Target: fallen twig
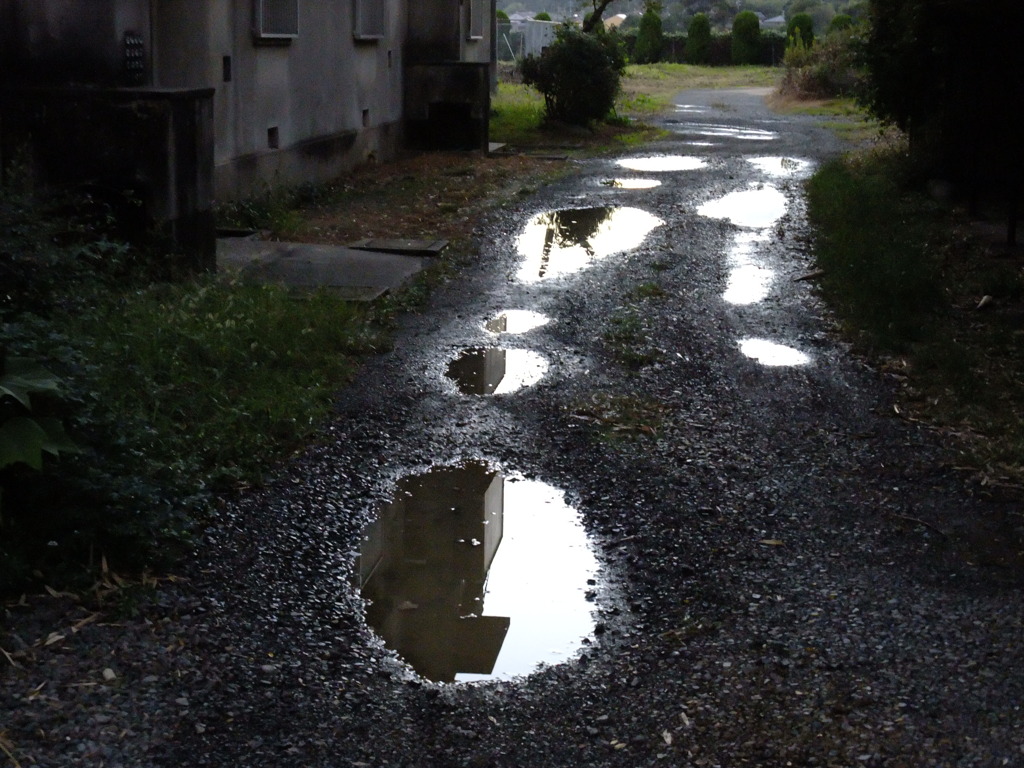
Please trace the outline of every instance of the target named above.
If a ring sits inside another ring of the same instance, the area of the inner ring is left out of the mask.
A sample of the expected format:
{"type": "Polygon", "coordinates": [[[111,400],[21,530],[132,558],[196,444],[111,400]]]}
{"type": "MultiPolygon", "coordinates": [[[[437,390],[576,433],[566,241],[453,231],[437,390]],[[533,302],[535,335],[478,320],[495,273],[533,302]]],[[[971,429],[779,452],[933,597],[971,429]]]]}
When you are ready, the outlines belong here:
{"type": "Polygon", "coordinates": [[[950,538],[948,534],[936,526],[921,519],[907,515],[902,514],[892,513],[894,517],[926,527],[946,539],[950,538]]]}

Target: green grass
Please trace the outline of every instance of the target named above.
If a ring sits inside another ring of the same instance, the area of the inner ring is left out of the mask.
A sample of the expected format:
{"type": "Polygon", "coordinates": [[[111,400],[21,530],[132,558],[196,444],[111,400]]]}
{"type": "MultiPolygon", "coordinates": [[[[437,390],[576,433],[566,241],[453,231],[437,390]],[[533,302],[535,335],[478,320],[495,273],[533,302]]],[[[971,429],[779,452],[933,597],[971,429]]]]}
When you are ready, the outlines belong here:
{"type": "Polygon", "coordinates": [[[852,340],[883,369],[899,377],[902,411],[949,431],[951,443],[957,443],[965,465],[975,466],[995,482],[1024,480],[1024,352],[1019,320],[1024,313],[1024,278],[1018,265],[972,236],[961,214],[941,207],[908,183],[915,177],[905,162],[905,150],[896,144],[834,161],[823,166],[808,184],[809,213],[816,232],[815,254],[823,274],[819,287],[852,340]],[[976,309],[982,296],[990,296],[987,310],[976,309]]]}
{"type": "Polygon", "coordinates": [[[353,374],[353,357],[384,344],[363,308],[324,291],[298,299],[279,287],[240,285],[213,278],[173,285],[154,285],[102,304],[96,311],[65,318],[61,324],[71,336],[87,344],[98,367],[91,383],[103,393],[103,400],[115,420],[145,426],[148,457],[168,466],[190,465],[204,484],[238,480],[257,481],[268,462],[300,444],[320,424],[330,408],[331,395],[353,374]]]}
{"type": "Polygon", "coordinates": [[[536,133],[544,119],[544,97],[535,89],[529,86],[502,82],[498,86],[498,91],[492,100],[492,111],[490,121],[490,141],[514,144],[526,144],[536,140],[536,133]]]}

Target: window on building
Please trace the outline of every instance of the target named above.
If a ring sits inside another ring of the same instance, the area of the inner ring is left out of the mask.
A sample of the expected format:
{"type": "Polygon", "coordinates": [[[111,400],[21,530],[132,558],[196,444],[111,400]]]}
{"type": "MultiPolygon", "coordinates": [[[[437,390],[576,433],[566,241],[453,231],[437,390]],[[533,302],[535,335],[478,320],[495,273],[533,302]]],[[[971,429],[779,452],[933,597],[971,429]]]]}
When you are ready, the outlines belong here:
{"type": "Polygon", "coordinates": [[[299,28],[299,0],[256,0],[256,30],[258,38],[267,39],[290,39],[298,36],[299,28]]]}
{"type": "Polygon", "coordinates": [[[370,40],[384,38],[386,30],[386,0],[354,0],[354,16],[353,33],[355,38],[370,40]]]}
{"type": "Polygon", "coordinates": [[[467,40],[482,39],[484,35],[488,9],[487,0],[467,0],[466,5],[468,9],[467,40]]]}

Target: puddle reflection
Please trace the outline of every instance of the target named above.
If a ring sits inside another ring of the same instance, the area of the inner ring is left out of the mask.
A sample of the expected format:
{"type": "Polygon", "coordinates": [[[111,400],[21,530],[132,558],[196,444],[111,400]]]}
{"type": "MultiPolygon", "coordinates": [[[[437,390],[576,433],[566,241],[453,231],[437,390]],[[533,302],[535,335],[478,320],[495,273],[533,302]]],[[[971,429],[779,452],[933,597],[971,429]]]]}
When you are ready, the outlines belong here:
{"type": "Polygon", "coordinates": [[[661,219],[637,208],[625,207],[596,207],[590,208],[549,211],[533,217],[518,238],[517,245],[519,253],[526,258],[518,274],[520,280],[529,282],[551,277],[564,276],[583,270],[595,261],[613,254],[626,251],[639,246],[650,231],[664,223],[661,219]]]}
{"type": "Polygon", "coordinates": [[[508,349],[493,347],[468,348],[448,364],[447,376],[453,380],[461,393],[475,395],[507,394],[537,383],[547,373],[548,363],[544,357],[530,350],[508,349]]]}
{"type": "Polygon", "coordinates": [[[765,186],[761,188],[734,192],[717,199],[706,202],[698,208],[698,213],[703,216],[728,220],[737,226],[753,228],[761,228],[769,226],[781,218],[786,213],[787,203],[785,195],[773,186],[765,186]]]}
{"type": "Polygon", "coordinates": [[[384,640],[424,677],[439,682],[465,681],[529,674],[538,664],[563,662],[593,630],[591,604],[586,600],[587,581],[597,577],[598,565],[575,511],[566,505],[561,491],[542,482],[508,479],[481,462],[472,462],[459,466],[438,468],[400,481],[395,501],[385,506],[365,532],[358,563],[360,586],[368,602],[367,620],[384,640]]]}
{"type": "Polygon", "coordinates": [[[753,338],[740,340],[739,344],[742,354],[756,361],[763,365],[773,367],[806,365],[811,362],[810,356],[794,348],[763,339],[753,338]]]}
{"type": "Polygon", "coordinates": [[[528,310],[508,310],[486,321],[484,325],[485,330],[495,334],[505,333],[510,334],[521,334],[526,333],[536,328],[546,325],[550,322],[550,318],[540,313],[528,310]]]}
{"type": "Polygon", "coordinates": [[[775,271],[756,262],[757,244],[769,240],[768,236],[760,232],[741,232],[736,237],[732,248],[726,256],[730,270],[723,298],[726,302],[736,305],[751,305],[762,301],[768,296],[774,277],[775,271]]]}
{"type": "Polygon", "coordinates": [[[682,155],[663,155],[620,159],[616,163],[622,167],[641,172],[669,172],[697,170],[707,167],[707,161],[699,157],[682,155]]]}
{"type": "Polygon", "coordinates": [[[766,174],[777,177],[791,177],[805,174],[811,169],[812,165],[811,161],[797,158],[783,157],[760,157],[756,158],[748,158],[749,162],[766,174]]]}
{"type": "Polygon", "coordinates": [[[710,136],[752,141],[769,141],[778,138],[778,133],[761,129],[715,124],[689,123],[680,123],[672,126],[672,130],[682,132],[705,136],[710,136]]]}
{"type": "Polygon", "coordinates": [[[627,189],[650,189],[661,185],[660,181],[654,179],[632,178],[615,178],[602,180],[601,185],[609,187],[627,189]]]}

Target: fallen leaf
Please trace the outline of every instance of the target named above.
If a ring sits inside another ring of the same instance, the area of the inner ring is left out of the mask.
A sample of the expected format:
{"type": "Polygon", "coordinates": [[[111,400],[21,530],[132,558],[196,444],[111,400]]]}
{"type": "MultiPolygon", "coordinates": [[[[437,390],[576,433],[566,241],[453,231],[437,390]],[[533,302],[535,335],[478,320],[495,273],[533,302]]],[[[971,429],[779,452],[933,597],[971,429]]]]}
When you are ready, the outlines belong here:
{"type": "Polygon", "coordinates": [[[43,643],[44,646],[48,646],[61,641],[65,639],[65,635],[60,634],[56,632],[52,632],[43,643]]]}
{"type": "Polygon", "coordinates": [[[769,546],[784,546],[784,542],[779,539],[761,539],[758,543],[762,545],[769,546]]]}

